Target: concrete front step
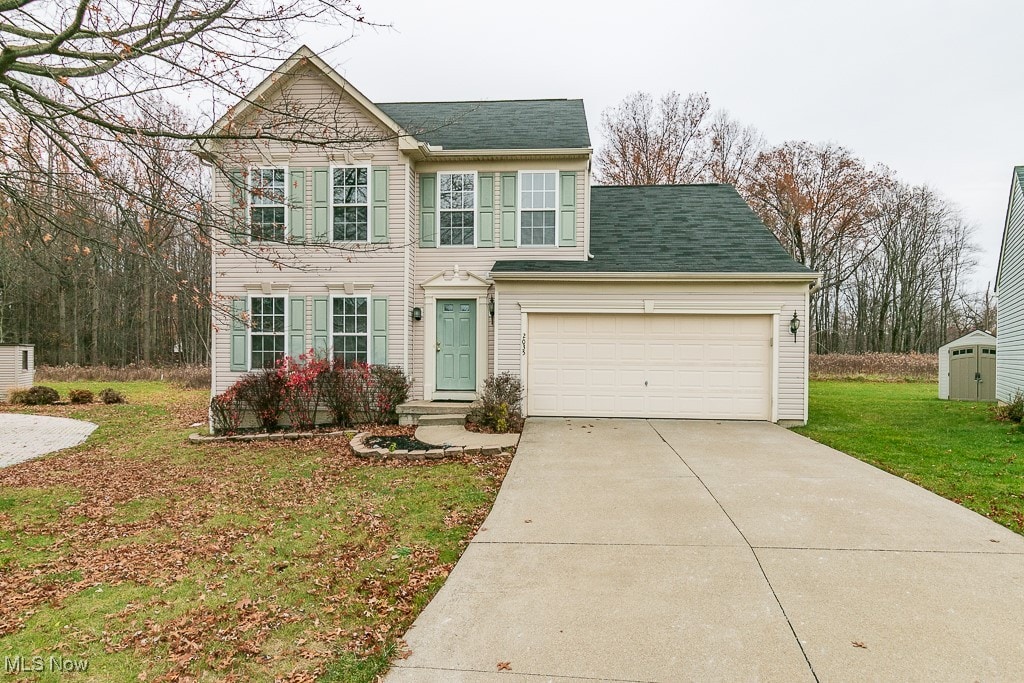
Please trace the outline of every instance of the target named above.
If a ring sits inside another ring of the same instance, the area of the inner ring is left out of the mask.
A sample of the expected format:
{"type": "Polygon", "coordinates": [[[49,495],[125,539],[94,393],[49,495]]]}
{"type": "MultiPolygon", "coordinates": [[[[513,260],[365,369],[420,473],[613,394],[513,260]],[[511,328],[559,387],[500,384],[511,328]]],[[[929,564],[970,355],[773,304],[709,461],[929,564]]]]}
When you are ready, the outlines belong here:
{"type": "Polygon", "coordinates": [[[453,413],[451,414],[427,414],[419,416],[417,424],[421,426],[443,426],[464,425],[467,416],[466,413],[453,413]]]}
{"type": "Polygon", "coordinates": [[[423,424],[422,418],[429,416],[442,416],[458,421],[444,422],[433,422],[434,425],[455,425],[464,423],[467,412],[473,404],[469,402],[441,401],[410,401],[398,406],[396,410],[399,417],[399,425],[414,425],[423,424]]]}

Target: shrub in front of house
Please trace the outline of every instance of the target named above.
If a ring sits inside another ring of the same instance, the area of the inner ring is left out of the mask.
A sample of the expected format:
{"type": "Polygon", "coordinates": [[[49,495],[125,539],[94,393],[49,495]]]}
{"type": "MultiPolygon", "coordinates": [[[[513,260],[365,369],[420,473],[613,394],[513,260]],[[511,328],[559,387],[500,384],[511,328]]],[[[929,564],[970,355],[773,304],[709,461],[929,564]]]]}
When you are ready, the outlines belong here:
{"type": "Polygon", "coordinates": [[[98,396],[101,402],[105,404],[123,404],[127,402],[126,397],[120,392],[112,388],[107,387],[101,391],[98,396]]]}
{"type": "Polygon", "coordinates": [[[24,405],[51,405],[59,401],[59,393],[51,387],[41,385],[37,385],[23,390],[15,390],[10,393],[9,398],[10,403],[24,405]]]}
{"type": "Polygon", "coordinates": [[[1024,394],[1019,389],[1010,400],[997,408],[997,414],[1000,419],[1011,421],[1017,423],[1024,421],[1024,394]]]}
{"type": "Polygon", "coordinates": [[[467,419],[471,422],[499,433],[518,432],[522,430],[524,419],[522,411],[523,388],[519,378],[507,371],[495,376],[487,377],[479,402],[468,412],[467,419]]]}
{"type": "Polygon", "coordinates": [[[293,430],[307,430],[316,426],[322,410],[329,413],[333,425],[349,427],[358,423],[397,424],[397,406],[407,400],[412,383],[400,368],[360,363],[345,366],[342,362],[317,358],[312,350],[295,359],[287,356],[273,368],[252,372],[242,377],[225,392],[213,398],[210,405],[212,429],[217,434],[231,434],[239,431],[246,412],[251,412],[258,420],[261,430],[272,431],[278,428],[282,415],[286,414],[293,430]]]}
{"type": "Polygon", "coordinates": [[[293,429],[306,430],[316,426],[318,412],[325,383],[323,376],[331,371],[331,364],[325,359],[317,358],[312,350],[295,358],[285,357],[276,369],[283,379],[283,407],[293,429]]]}
{"type": "Polygon", "coordinates": [[[87,389],[73,389],[69,391],[69,401],[73,404],[79,405],[84,404],[91,404],[94,400],[94,396],[93,392],[87,389]]]}
{"type": "Polygon", "coordinates": [[[284,411],[285,385],[285,376],[275,367],[252,372],[239,379],[233,387],[239,400],[254,414],[263,430],[272,432],[278,428],[281,416],[284,411]]]}

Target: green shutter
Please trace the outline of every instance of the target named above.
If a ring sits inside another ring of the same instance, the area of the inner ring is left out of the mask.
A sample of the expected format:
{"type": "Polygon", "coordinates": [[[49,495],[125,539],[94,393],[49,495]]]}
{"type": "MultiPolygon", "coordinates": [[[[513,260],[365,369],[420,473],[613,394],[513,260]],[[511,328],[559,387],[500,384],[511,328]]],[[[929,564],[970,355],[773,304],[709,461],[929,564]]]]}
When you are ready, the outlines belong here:
{"type": "Polygon", "coordinates": [[[372,315],[371,323],[372,327],[371,340],[371,363],[377,365],[387,365],[388,304],[387,297],[373,297],[372,302],[372,315]]]}
{"type": "Polygon", "coordinates": [[[329,345],[328,331],[329,317],[329,297],[312,297],[313,316],[312,331],[312,346],[317,356],[321,358],[326,358],[329,345]]]}
{"type": "Polygon", "coordinates": [[[237,244],[246,241],[248,234],[246,227],[247,221],[245,216],[247,205],[246,197],[247,189],[243,171],[237,169],[229,171],[228,176],[231,209],[228,230],[230,243],[237,244]]]}
{"type": "Polygon", "coordinates": [[[289,312],[288,353],[294,360],[307,351],[305,344],[305,297],[291,297],[289,300],[289,312]]]}
{"type": "Polygon", "coordinates": [[[288,237],[289,241],[302,243],[305,239],[305,170],[289,170],[289,180],[290,184],[289,203],[288,237]]]}
{"type": "Polygon", "coordinates": [[[517,177],[515,173],[502,173],[501,178],[500,194],[501,198],[500,243],[501,247],[517,247],[516,233],[517,177]]]}
{"type": "Polygon", "coordinates": [[[247,345],[247,323],[246,319],[247,309],[247,297],[236,297],[231,299],[231,314],[230,371],[244,371],[248,370],[247,345]]]}
{"type": "Polygon", "coordinates": [[[330,168],[313,168],[312,172],[313,192],[313,224],[312,237],[314,242],[327,242],[329,233],[330,197],[330,168]]]}
{"type": "Polygon", "coordinates": [[[478,176],[478,214],[479,218],[478,237],[478,246],[482,248],[494,246],[494,173],[483,173],[478,176]]]}
{"type": "Polygon", "coordinates": [[[576,172],[561,172],[560,177],[560,206],[558,246],[564,247],[576,245],[576,172]]]}
{"type": "Polygon", "coordinates": [[[420,179],[420,247],[437,247],[437,195],[436,174],[421,174],[420,179]]]}
{"type": "Polygon", "coordinates": [[[373,167],[371,185],[371,234],[370,239],[371,243],[388,243],[389,230],[388,215],[388,167],[373,167]]]}

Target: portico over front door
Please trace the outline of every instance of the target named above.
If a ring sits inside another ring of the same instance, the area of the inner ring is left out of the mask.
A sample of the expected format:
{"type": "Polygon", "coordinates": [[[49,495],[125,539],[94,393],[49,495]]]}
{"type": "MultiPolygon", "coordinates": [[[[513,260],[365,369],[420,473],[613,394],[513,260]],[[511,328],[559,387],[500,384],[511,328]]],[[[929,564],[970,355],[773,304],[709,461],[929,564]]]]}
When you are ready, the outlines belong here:
{"type": "Polygon", "coordinates": [[[476,307],[476,301],[460,299],[454,300],[438,299],[437,304],[436,345],[436,390],[441,391],[474,391],[476,387],[476,307]]]}

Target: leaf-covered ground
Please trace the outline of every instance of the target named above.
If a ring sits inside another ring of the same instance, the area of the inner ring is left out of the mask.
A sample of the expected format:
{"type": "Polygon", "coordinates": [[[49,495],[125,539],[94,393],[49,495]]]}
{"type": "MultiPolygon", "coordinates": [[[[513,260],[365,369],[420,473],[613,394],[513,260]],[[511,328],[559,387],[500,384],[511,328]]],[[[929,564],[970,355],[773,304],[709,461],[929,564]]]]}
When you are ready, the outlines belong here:
{"type": "MultiPolygon", "coordinates": [[[[206,680],[372,681],[400,649],[400,636],[438,589],[491,506],[509,463],[507,458],[466,458],[461,461],[377,464],[354,458],[343,441],[325,438],[294,442],[190,445],[185,441],[193,423],[205,419],[206,392],[183,390],[157,381],[114,384],[129,397],[129,405],[54,406],[31,411],[90,420],[101,425],[84,446],[0,471],[0,656],[58,656],[89,659],[86,679],[119,681],[206,680]]],[[[103,388],[78,381],[72,385],[54,385],[65,396],[68,388],[103,388]]],[[[59,680],[68,674],[41,672],[35,680],[59,680]]]]}
{"type": "Polygon", "coordinates": [[[857,381],[812,381],[810,385],[810,407],[808,425],[795,431],[904,478],[986,516],[1018,533],[1024,533],[1024,433],[1017,424],[996,419],[993,404],[941,400],[937,398],[937,384],[933,382],[901,384],[857,381]]]}

